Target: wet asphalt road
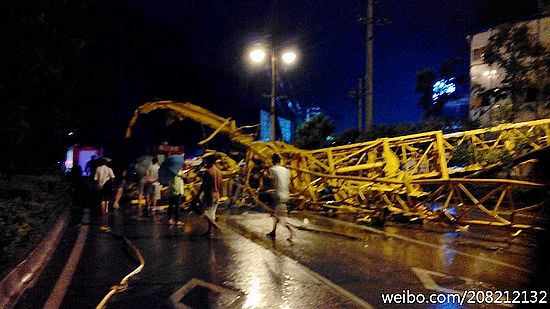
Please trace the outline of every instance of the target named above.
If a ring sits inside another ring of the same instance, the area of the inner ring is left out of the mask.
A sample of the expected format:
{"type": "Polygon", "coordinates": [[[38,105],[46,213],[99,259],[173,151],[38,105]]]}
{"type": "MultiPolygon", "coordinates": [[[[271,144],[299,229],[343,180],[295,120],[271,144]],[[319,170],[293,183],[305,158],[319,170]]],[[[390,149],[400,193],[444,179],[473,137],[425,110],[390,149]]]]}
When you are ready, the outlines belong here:
{"type": "MultiPolygon", "coordinates": [[[[154,220],[140,218],[132,208],[110,215],[109,224],[113,232],[123,235],[141,249],[145,259],[145,266],[142,272],[133,279],[128,290],[111,298],[109,308],[158,308],[169,307],[169,297],[194,279],[219,286],[210,301],[217,307],[252,308],[354,308],[371,305],[376,308],[460,308],[456,305],[389,305],[383,303],[380,293],[401,293],[405,290],[426,294],[446,290],[517,290],[527,285],[531,276],[533,248],[528,237],[509,241],[505,235],[485,235],[479,240],[479,234],[472,230],[467,238],[453,233],[437,233],[413,228],[391,227],[385,229],[410,237],[411,241],[372,234],[365,240],[356,240],[341,236],[297,230],[297,240],[292,243],[286,241],[287,231],[280,228],[278,240],[272,241],[263,236],[270,230],[270,218],[264,214],[243,214],[222,219],[222,231],[217,233],[214,240],[194,237],[206,230],[206,223],[192,213],[183,216],[184,225],[180,228],[168,226],[163,212],[154,220]]],[[[95,217],[91,222],[82,257],[61,306],[63,308],[91,308],[96,306],[112,286],[139,264],[120,239],[99,229],[102,221],[95,217]]],[[[64,265],[79,230],[75,227],[68,230],[63,241],[35,287],[21,298],[17,308],[34,308],[42,306],[64,265]]],[[[191,304],[205,300],[199,289],[195,289],[181,302],[191,304]]],[[[496,307],[493,305],[470,305],[465,307],[496,307]]]]}

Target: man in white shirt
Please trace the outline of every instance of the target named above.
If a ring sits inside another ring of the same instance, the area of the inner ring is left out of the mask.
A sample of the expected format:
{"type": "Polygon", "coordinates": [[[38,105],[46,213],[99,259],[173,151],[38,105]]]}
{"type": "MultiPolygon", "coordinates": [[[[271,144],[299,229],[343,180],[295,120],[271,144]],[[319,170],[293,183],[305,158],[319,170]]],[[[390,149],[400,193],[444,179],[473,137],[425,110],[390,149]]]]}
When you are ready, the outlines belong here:
{"type": "Polygon", "coordinates": [[[289,193],[290,173],[288,169],[280,165],[281,160],[279,154],[273,154],[272,159],[273,166],[269,170],[272,183],[274,190],[274,197],[275,213],[273,216],[273,230],[266,235],[275,240],[277,224],[279,223],[284,226],[289,230],[290,236],[287,240],[292,241],[294,234],[289,223],[283,218],[287,216],[288,211],[286,203],[289,201],[289,193]]]}
{"type": "Polygon", "coordinates": [[[160,167],[158,159],[156,157],[152,159],[152,165],[148,169],[145,177],[147,181],[146,184],[145,191],[146,199],[146,203],[144,209],[144,216],[149,216],[149,207],[156,207],[158,199],[160,199],[160,184],[158,180],[158,172],[160,167]]]}
{"type": "Polygon", "coordinates": [[[106,165],[106,161],[103,157],[100,161],[99,166],[95,171],[94,180],[98,189],[100,195],[101,205],[101,209],[102,215],[108,214],[109,202],[111,198],[112,186],[111,182],[115,177],[112,169],[106,165]]]}

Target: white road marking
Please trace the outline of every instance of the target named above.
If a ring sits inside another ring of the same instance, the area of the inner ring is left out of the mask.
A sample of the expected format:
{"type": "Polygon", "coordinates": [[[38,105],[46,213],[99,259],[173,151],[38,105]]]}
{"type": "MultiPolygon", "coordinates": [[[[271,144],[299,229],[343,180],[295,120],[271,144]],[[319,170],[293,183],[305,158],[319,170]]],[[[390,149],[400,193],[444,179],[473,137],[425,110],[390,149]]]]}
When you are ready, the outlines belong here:
{"type": "Polygon", "coordinates": [[[374,307],[370,304],[364,300],[355,295],[318,273],[310,269],[297,261],[292,259],[287,256],[283,255],[282,257],[293,263],[314,278],[323,283],[335,291],[348,298],[357,304],[365,308],[373,309],[374,307]]]}
{"type": "Polygon", "coordinates": [[[50,309],[51,308],[59,308],[64,298],[80,259],[82,253],[89,228],[87,225],[82,225],[79,230],[79,234],[77,239],[66,264],[60,276],[57,281],[55,286],[47,300],[45,304],[44,303],[44,308],[50,309]]]}
{"type": "Polygon", "coordinates": [[[190,307],[184,305],[180,302],[191,290],[198,286],[212,290],[220,294],[230,295],[232,297],[228,300],[224,300],[226,301],[222,304],[217,304],[232,308],[242,295],[242,293],[237,291],[227,289],[218,285],[201,280],[197,278],[193,278],[184,285],[170,296],[169,301],[174,308],[179,309],[185,309],[190,307]]]}
{"type": "Polygon", "coordinates": [[[324,284],[337,293],[349,299],[358,305],[364,308],[369,309],[374,309],[374,307],[369,303],[350,292],[318,273],[310,269],[304,265],[293,259],[273,249],[265,247],[255,241],[240,234],[234,231],[233,228],[223,223],[224,227],[223,231],[228,231],[246,239],[256,244],[269,251],[278,257],[284,259],[293,264],[300,269],[312,277],[316,280],[324,284]]]}
{"type": "MultiPolygon", "coordinates": [[[[431,271],[420,268],[413,267],[411,268],[426,289],[440,292],[449,293],[459,293],[459,291],[452,289],[445,288],[438,285],[433,278],[433,276],[442,277],[448,277],[448,275],[439,272],[431,271]]],[[[471,284],[475,281],[472,279],[461,277],[456,277],[464,281],[468,284],[471,284]]]]}

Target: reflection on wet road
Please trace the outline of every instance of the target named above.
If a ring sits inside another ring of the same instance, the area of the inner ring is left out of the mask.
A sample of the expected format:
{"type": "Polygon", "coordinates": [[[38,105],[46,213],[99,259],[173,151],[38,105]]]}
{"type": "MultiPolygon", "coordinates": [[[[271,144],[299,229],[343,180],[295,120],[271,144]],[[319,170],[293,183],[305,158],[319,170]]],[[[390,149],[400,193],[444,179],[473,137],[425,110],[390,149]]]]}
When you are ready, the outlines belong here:
{"type": "MultiPolygon", "coordinates": [[[[352,240],[348,238],[324,233],[315,233],[299,230],[297,239],[292,245],[282,240],[277,240],[274,246],[261,236],[270,229],[265,215],[257,214],[236,216],[233,221],[241,231],[254,231],[247,236],[269,248],[273,247],[278,251],[298,261],[314,271],[320,273],[342,287],[377,307],[392,307],[382,303],[380,293],[402,293],[404,289],[416,293],[424,293],[471,290],[512,290],[527,286],[532,273],[521,270],[523,265],[529,265],[519,256],[477,248],[466,251],[458,251],[462,247],[453,245],[452,240],[447,244],[438,242],[430,243],[413,239],[388,237],[380,234],[367,234],[366,240],[352,240]],[[258,224],[264,220],[265,224],[258,224]]],[[[423,233],[426,238],[436,236],[423,233]]],[[[419,305],[418,308],[426,308],[426,305],[419,305]]],[[[441,234],[437,237],[450,237],[441,234]]]]}
{"type": "MultiPolygon", "coordinates": [[[[132,280],[128,289],[112,298],[109,303],[109,308],[158,308],[171,307],[169,299],[176,304],[194,305],[207,301],[215,307],[228,308],[359,308],[363,307],[390,308],[396,306],[383,303],[380,293],[401,293],[405,290],[416,293],[450,292],[468,290],[516,290],[528,284],[530,273],[505,266],[506,258],[512,256],[508,263],[529,269],[529,259],[521,256],[474,246],[462,251],[456,240],[466,241],[453,233],[440,234],[394,228],[396,232],[412,237],[413,241],[372,233],[365,239],[357,240],[335,235],[298,230],[295,243],[286,242],[286,230],[281,229],[277,241],[271,241],[264,236],[270,229],[271,219],[264,214],[229,216],[222,220],[222,230],[212,239],[197,237],[206,230],[206,223],[193,214],[185,214],[183,227],[169,226],[163,213],[154,220],[143,220],[131,209],[111,215],[109,224],[114,232],[125,236],[141,250],[145,259],[144,270],[132,280]]],[[[100,230],[98,225],[92,224],[81,259],[68,292],[62,304],[62,308],[93,308],[115,283],[136,267],[137,263],[122,241],[100,230]]],[[[40,307],[40,297],[23,297],[20,307],[40,307]]],[[[457,305],[409,305],[408,308],[457,308],[457,305]]],[[[45,291],[49,281],[43,278],[39,281],[35,290],[45,291]]]]}
{"type": "MultiPolygon", "coordinates": [[[[145,260],[145,268],[131,284],[127,291],[113,298],[108,306],[117,308],[144,307],[164,307],[170,295],[194,278],[240,293],[240,297],[232,305],[238,308],[319,308],[325,307],[340,308],[357,308],[361,306],[319,280],[297,263],[285,257],[277,255],[228,229],[218,233],[214,239],[206,239],[194,236],[203,232],[206,227],[200,219],[192,215],[185,218],[185,223],[182,229],[170,227],[163,222],[152,223],[135,217],[131,218],[120,216],[115,217],[111,224],[114,232],[124,235],[142,250],[145,260]]],[[[98,258],[106,262],[110,259],[103,258],[105,251],[124,253],[123,248],[113,248],[113,240],[96,230],[96,235],[92,237],[87,246],[89,248],[80,264],[76,280],[82,283],[72,287],[82,291],[93,289],[102,281],[103,292],[107,294],[109,284],[114,284],[124,275],[116,277],[114,272],[92,266],[98,258]],[[93,279],[94,285],[87,279],[83,281],[78,278],[89,278],[90,273],[97,273],[93,279]]],[[[63,307],[71,307],[94,303],[92,297],[87,297],[75,290],[64,303],[63,307]],[[71,295],[78,295],[79,300],[72,300],[71,295]]],[[[136,263],[127,256],[124,262],[117,259],[110,260],[116,266],[128,271],[136,263]]]]}

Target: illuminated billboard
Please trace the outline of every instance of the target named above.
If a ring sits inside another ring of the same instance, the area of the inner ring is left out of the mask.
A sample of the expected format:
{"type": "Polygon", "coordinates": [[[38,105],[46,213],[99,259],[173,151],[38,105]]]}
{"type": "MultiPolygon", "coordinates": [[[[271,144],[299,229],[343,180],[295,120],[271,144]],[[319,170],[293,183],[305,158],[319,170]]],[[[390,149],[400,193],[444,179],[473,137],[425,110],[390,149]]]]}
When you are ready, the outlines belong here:
{"type": "Polygon", "coordinates": [[[433,101],[436,101],[441,96],[446,94],[450,94],[454,93],[457,89],[456,85],[454,82],[455,78],[452,78],[448,79],[442,79],[433,84],[433,92],[432,97],[433,101]]]}

